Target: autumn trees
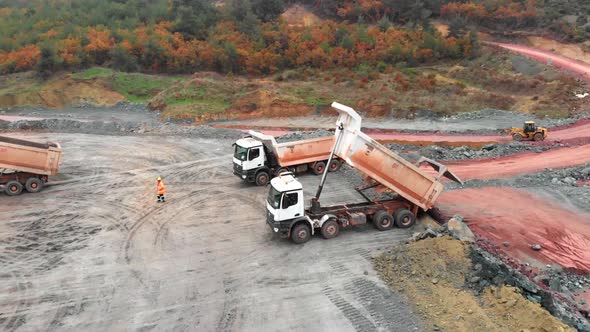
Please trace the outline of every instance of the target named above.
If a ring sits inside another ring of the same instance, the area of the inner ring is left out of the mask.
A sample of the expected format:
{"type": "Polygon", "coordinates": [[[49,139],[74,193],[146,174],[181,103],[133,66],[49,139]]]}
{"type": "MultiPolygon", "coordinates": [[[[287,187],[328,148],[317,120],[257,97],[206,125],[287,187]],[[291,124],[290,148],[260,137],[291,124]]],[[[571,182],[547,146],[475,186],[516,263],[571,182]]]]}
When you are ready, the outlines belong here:
{"type": "MultiPolygon", "coordinates": [[[[419,25],[414,28],[401,27],[399,23],[408,19],[406,11],[412,11],[417,2],[404,0],[362,0],[351,2],[335,0],[327,5],[337,6],[332,19],[324,19],[321,24],[306,27],[288,25],[278,17],[285,7],[283,0],[227,0],[219,9],[209,0],[101,0],[32,0],[28,7],[19,2],[12,7],[0,8],[0,74],[36,69],[43,77],[56,70],[73,69],[97,65],[112,67],[119,70],[167,73],[190,73],[202,70],[260,75],[303,66],[324,69],[339,67],[355,68],[362,65],[383,69],[401,62],[412,65],[448,58],[459,58],[472,55],[477,41],[465,36],[444,37],[432,29],[419,25]],[[341,19],[356,16],[359,12],[366,16],[365,23],[357,23],[358,19],[347,21],[341,19]],[[87,10],[95,10],[92,19],[87,10]],[[12,25],[21,25],[19,30],[12,25]]],[[[425,0],[421,2],[434,7],[436,0],[425,0]]],[[[420,18],[428,15],[421,13],[420,18]]]]}

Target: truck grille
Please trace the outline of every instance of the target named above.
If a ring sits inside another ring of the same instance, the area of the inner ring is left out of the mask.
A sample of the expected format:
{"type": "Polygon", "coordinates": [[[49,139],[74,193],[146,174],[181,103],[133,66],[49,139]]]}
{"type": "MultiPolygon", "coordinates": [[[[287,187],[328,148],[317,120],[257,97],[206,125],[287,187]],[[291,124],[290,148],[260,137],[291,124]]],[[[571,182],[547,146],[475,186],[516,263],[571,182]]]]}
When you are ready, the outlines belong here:
{"type": "Polygon", "coordinates": [[[242,166],[235,163],[232,165],[234,165],[233,167],[235,172],[241,173],[242,171],[242,166]]]}

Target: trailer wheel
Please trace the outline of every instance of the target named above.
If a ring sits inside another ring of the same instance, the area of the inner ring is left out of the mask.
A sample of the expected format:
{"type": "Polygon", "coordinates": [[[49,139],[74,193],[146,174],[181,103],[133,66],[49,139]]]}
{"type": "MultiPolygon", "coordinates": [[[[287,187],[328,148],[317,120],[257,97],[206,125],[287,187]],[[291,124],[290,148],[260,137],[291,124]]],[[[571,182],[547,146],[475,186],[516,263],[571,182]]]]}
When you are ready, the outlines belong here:
{"type": "Polygon", "coordinates": [[[269,181],[269,175],[267,172],[263,171],[262,171],[258,173],[257,172],[255,179],[256,185],[261,186],[262,186],[266,185],[269,181]]]}
{"type": "Polygon", "coordinates": [[[15,196],[21,194],[22,190],[23,190],[23,186],[20,182],[16,181],[12,180],[14,181],[9,181],[6,185],[5,193],[10,196],[15,196]]]}
{"type": "Polygon", "coordinates": [[[325,162],[319,161],[320,162],[316,162],[313,166],[312,171],[315,175],[319,175],[323,174],[324,171],[326,166],[325,162]]]}
{"type": "Polygon", "coordinates": [[[395,212],[395,223],[398,228],[408,228],[414,225],[416,221],[416,219],[412,212],[406,209],[400,209],[395,212]]]}
{"type": "Polygon", "coordinates": [[[326,239],[331,239],[337,237],[339,234],[340,227],[337,221],[333,219],[330,219],[323,224],[321,228],[321,232],[322,236],[326,239]]]}
{"type": "Polygon", "coordinates": [[[379,210],[374,214],[373,219],[373,223],[376,228],[381,231],[389,230],[393,227],[394,221],[393,217],[384,210],[379,210]]]}
{"type": "Polygon", "coordinates": [[[311,231],[309,226],[303,223],[300,223],[291,229],[291,239],[294,243],[298,244],[302,244],[306,242],[310,239],[311,235],[311,231]]]}
{"type": "Polygon", "coordinates": [[[338,160],[332,160],[329,166],[329,170],[330,172],[334,172],[340,169],[342,162],[338,160]]]}
{"type": "Polygon", "coordinates": [[[31,193],[36,193],[40,191],[43,187],[43,182],[41,179],[32,177],[28,179],[25,185],[26,190],[31,193]]]}

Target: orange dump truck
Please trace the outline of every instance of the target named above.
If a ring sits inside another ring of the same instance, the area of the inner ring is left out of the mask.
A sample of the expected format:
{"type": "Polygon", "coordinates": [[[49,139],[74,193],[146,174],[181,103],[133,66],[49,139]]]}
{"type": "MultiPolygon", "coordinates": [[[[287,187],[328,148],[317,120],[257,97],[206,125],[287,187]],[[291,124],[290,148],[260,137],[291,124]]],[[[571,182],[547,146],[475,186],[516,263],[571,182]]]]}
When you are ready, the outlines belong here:
{"type": "Polygon", "coordinates": [[[61,146],[57,143],[49,142],[45,143],[41,143],[25,140],[0,136],[0,191],[5,191],[6,194],[12,196],[20,194],[24,189],[32,193],[39,192],[48,180],[48,177],[56,175],[58,171],[62,153],[61,146]]]}
{"type": "MultiPolygon", "coordinates": [[[[250,130],[248,136],[238,140],[234,143],[233,173],[245,181],[253,182],[259,185],[266,185],[273,176],[285,171],[300,173],[310,170],[315,174],[322,174],[328,165],[327,161],[334,143],[334,136],[281,143],[277,143],[274,137],[250,130]]],[[[341,165],[341,161],[335,157],[329,165],[328,171],[337,171],[341,165]]]]}
{"type": "Polygon", "coordinates": [[[460,183],[461,181],[444,166],[437,162],[423,157],[415,164],[409,162],[365,134],[361,132],[361,118],[352,108],[336,103],[331,104],[339,113],[334,145],[328,158],[329,161],[336,156],[365,175],[368,184],[355,189],[367,200],[365,202],[321,207],[319,199],[327,173],[324,173],[316,194],[311,200],[311,208],[305,208],[302,184],[289,172],[281,173],[271,181],[267,202],[267,222],[273,231],[283,237],[289,238],[296,243],[305,243],[315,232],[320,232],[324,238],[329,239],[337,236],[342,229],[372,222],[377,229],[382,231],[390,229],[395,225],[400,228],[407,228],[413,225],[420,209],[428,211],[442,192],[444,187],[441,180],[443,176],[460,183]],[[390,191],[393,195],[385,199],[371,199],[364,191],[371,188],[379,192],[390,191]],[[433,176],[420,168],[423,163],[427,163],[439,173],[433,176]]]}

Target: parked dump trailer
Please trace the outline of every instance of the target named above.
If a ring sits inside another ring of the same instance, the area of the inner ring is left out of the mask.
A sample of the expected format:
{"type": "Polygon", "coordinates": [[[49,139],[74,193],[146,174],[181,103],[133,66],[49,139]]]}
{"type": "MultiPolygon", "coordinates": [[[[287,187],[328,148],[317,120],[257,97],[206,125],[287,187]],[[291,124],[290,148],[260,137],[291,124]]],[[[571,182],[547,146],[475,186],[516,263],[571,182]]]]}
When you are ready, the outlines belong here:
{"type": "MultiPolygon", "coordinates": [[[[328,158],[334,145],[334,136],[282,143],[277,143],[274,137],[250,130],[247,137],[237,140],[234,146],[233,173],[245,181],[253,182],[260,186],[266,185],[271,178],[282,172],[290,171],[296,174],[310,170],[315,174],[322,174],[326,168],[328,158]]],[[[335,171],[339,169],[342,163],[339,159],[335,157],[329,165],[328,170],[335,171]]]]}
{"type": "Polygon", "coordinates": [[[61,146],[57,143],[50,142],[42,143],[0,136],[0,191],[4,191],[8,195],[12,196],[20,194],[24,189],[32,193],[39,192],[48,180],[48,176],[55,176],[58,172],[62,151],[61,146]]]}
{"type": "Polygon", "coordinates": [[[339,111],[339,116],[332,154],[327,159],[336,156],[365,175],[367,184],[356,189],[365,198],[367,202],[322,207],[319,200],[326,174],[322,178],[315,197],[311,201],[311,207],[306,209],[304,205],[303,189],[301,184],[292,173],[284,172],[272,180],[267,201],[267,222],[273,231],[283,237],[289,238],[296,243],[305,243],[318,229],[324,238],[328,239],[338,236],[340,229],[372,222],[377,229],[382,231],[391,229],[395,225],[400,228],[407,228],[413,226],[420,209],[425,211],[431,208],[445,187],[440,180],[443,176],[460,183],[462,182],[443,165],[437,162],[423,157],[414,165],[361,132],[361,118],[352,108],[333,102],[332,107],[339,111]],[[392,193],[390,198],[378,200],[371,199],[364,192],[371,187],[377,192],[387,191],[392,193]],[[425,162],[439,172],[433,176],[419,167],[425,162]]]}

